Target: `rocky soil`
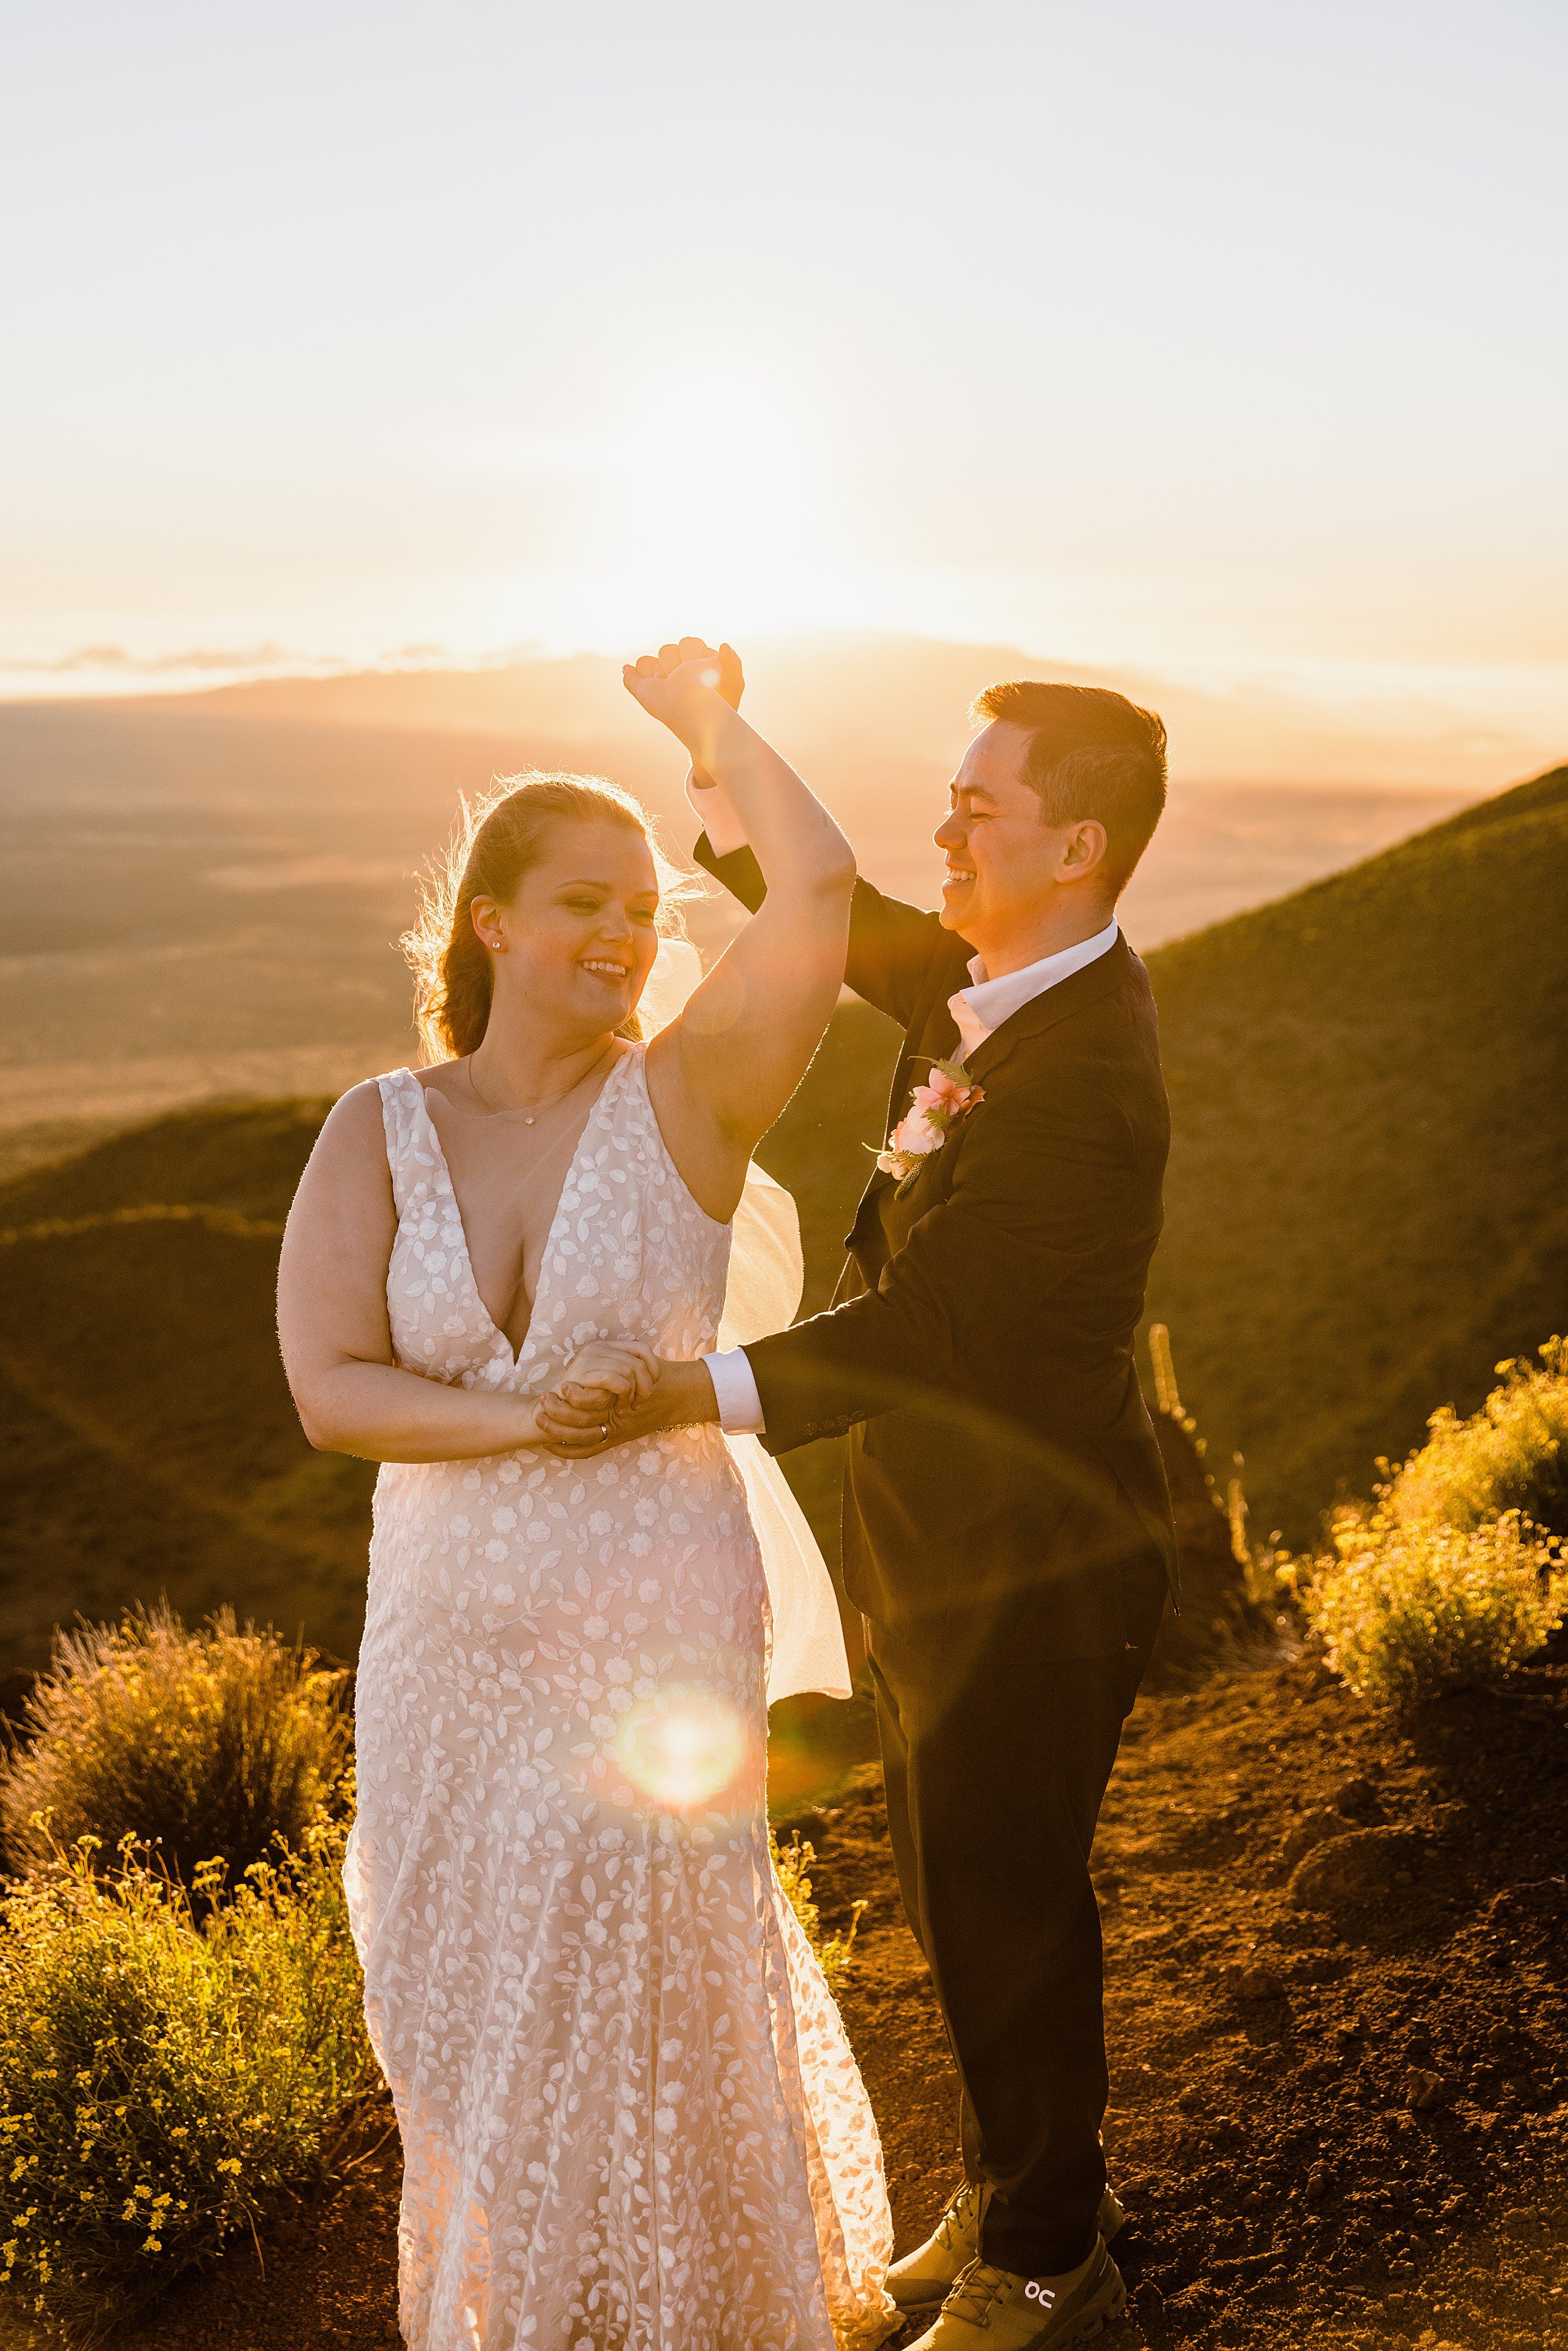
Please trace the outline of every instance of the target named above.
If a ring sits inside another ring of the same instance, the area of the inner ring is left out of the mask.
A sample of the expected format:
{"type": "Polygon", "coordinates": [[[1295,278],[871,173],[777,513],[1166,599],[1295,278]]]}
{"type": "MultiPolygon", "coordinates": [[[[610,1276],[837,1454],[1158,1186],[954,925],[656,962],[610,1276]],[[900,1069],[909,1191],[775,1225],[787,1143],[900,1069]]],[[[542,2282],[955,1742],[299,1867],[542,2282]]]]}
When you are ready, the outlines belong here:
{"type": "MultiPolygon", "coordinates": [[[[1105,1925],[1112,2074],[1106,2153],[1131,2219],[1116,2250],[1131,2292],[1128,2317],[1103,2336],[1107,2351],[1176,2351],[1176,2346],[1541,2351],[1568,2340],[1568,1664],[1529,1668],[1500,1697],[1459,1697],[1397,1732],[1307,1659],[1145,1696],[1134,1715],[1106,1804],[1095,1858],[1105,1925]]],[[[830,1927],[868,1901],[844,2008],[882,2126],[901,2250],[925,2234],[956,2182],[955,2086],[925,1968],[902,1917],[883,1837],[879,1778],[872,1766],[794,1823],[817,1846],[816,1892],[830,1927]]],[[[367,2157],[340,2193],[180,2291],[150,2320],[114,2337],[119,2351],[388,2351],[394,2344],[395,2142],[367,2157]]]]}
{"type": "MultiPolygon", "coordinates": [[[[1470,2351],[1568,2345],[1568,1673],[1548,1667],[1522,1676],[1505,1698],[1454,1699],[1400,1738],[1309,1663],[1141,1701],[1108,1795],[1096,1855],[1106,1942],[1112,2093],[1104,2136],[1112,2175],[1131,2216],[1116,2251],[1132,2295],[1127,2321],[1106,2335],[1107,2351],[1186,2346],[1460,2346],[1470,2351]]],[[[919,2236],[958,2175],[954,2160],[954,2085],[920,1963],[882,1867],[846,2011],[883,2129],[901,2245],[919,2236]]],[[[872,1886],[879,1857],[879,1797],[867,1784],[821,1824],[821,1890],[872,1886]]]]}

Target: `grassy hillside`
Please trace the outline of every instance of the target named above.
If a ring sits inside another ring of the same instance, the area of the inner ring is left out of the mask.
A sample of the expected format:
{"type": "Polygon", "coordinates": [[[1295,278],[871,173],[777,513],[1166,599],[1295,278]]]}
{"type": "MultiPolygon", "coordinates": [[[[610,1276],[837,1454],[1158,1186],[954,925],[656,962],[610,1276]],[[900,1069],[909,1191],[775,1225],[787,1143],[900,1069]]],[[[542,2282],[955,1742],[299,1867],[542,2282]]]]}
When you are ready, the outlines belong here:
{"type": "Polygon", "coordinates": [[[323,1096],[212,1105],[172,1113],[150,1124],[117,1134],[58,1164],[27,1170],[0,1186],[0,1231],[47,1220],[72,1220],[113,1210],[172,1204],[199,1205],[281,1224],[330,1100],[323,1096]]]}
{"type": "Polygon", "coordinates": [[[358,1644],[371,1471],[361,1463],[313,1454],[299,1433],[277,1361],[272,1313],[278,1225],[198,1208],[179,1218],[139,1210],[29,1232],[0,1248],[0,1471],[7,1499],[0,1561],[0,1666],[41,1663],[55,1623],[114,1614],[127,1600],[164,1593],[191,1619],[225,1602],[344,1653],[358,1644]]]}
{"type": "Polygon", "coordinates": [[[1244,1451],[1255,1527],[1308,1540],[1341,1479],[1365,1492],[1378,1453],[1397,1454],[1419,1438],[1435,1400],[1476,1407],[1500,1360],[1568,1325],[1568,771],[1558,768],[1353,869],[1151,956],[1175,1123],[1166,1237],[1155,1265],[1150,1308],[1172,1327],[1183,1389],[1215,1441],[1244,1451]]]}

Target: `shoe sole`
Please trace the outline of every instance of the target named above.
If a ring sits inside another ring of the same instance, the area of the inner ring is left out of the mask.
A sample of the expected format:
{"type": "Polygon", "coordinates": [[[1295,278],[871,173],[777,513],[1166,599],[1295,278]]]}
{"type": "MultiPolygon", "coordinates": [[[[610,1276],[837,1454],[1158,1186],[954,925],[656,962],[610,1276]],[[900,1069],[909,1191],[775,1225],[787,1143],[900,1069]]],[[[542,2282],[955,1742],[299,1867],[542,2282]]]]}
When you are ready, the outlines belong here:
{"type": "Polygon", "coordinates": [[[1118,2274],[1110,2291],[1102,2301],[1085,2307],[1070,2331],[1062,2333],[1056,2340],[1062,2345],[1093,2336],[1101,2332],[1107,2322],[1118,2319],[1125,2311],[1128,2299],[1124,2284],[1118,2274]]]}

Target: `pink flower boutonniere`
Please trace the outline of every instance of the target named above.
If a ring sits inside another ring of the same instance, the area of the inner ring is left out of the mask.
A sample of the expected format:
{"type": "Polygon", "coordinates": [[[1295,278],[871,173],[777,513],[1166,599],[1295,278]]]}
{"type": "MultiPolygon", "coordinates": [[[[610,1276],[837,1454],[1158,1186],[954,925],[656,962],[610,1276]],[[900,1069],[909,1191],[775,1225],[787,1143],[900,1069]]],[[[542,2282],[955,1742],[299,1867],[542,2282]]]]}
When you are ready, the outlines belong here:
{"type": "Polygon", "coordinates": [[[970,1081],[960,1065],[940,1060],[931,1067],[929,1082],[914,1088],[912,1107],[890,1135],[885,1148],[877,1155],[877,1167],[898,1177],[901,1191],[915,1178],[925,1159],[940,1149],[949,1133],[984,1099],[984,1089],[970,1081]]]}

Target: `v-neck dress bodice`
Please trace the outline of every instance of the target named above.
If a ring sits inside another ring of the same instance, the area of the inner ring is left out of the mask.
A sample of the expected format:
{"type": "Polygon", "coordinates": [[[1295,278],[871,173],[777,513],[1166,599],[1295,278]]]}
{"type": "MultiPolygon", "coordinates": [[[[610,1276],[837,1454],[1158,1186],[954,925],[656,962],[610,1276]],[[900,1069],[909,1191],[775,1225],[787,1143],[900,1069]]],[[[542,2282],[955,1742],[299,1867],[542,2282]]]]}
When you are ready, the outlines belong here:
{"type": "Polygon", "coordinates": [[[394,1355],[402,1365],[465,1386],[514,1387],[531,1395],[551,1387],[572,1353],[591,1337],[643,1339],[670,1358],[688,1360],[712,1346],[723,1308],[731,1231],[702,1212],[669,1157],[648,1097],[643,1053],[633,1047],[612,1069],[594,1102],[564,1180],[541,1259],[528,1332],[517,1352],[480,1299],[447,1160],[420,1081],[405,1069],[380,1080],[398,1224],[387,1286],[394,1355]]]}
{"type": "MultiPolygon", "coordinates": [[[[394,2096],[403,2143],[400,2323],[413,2351],[817,2351],[876,2343],[887,2330],[891,2230],[876,2129],[836,2009],[768,1861],[766,1820],[766,1583],[739,1475],[718,1429],[704,1426],[624,1446],[581,1465],[528,1449],[479,1460],[382,1467],[377,1484],[366,1623],[355,1691],[359,1813],[345,1871],[371,2036],[394,2096]]],[[[713,1345],[723,1306],[730,1230],[701,1211],[664,1149],[636,1048],[611,1071],[584,1128],[549,1228],[527,1336],[517,1354],[479,1299],[445,1160],[417,1078],[401,1070],[380,1081],[397,1221],[386,1290],[398,1364],[446,1383],[543,1393],[588,1339],[630,1337],[686,1360],[713,1345]]]]}

